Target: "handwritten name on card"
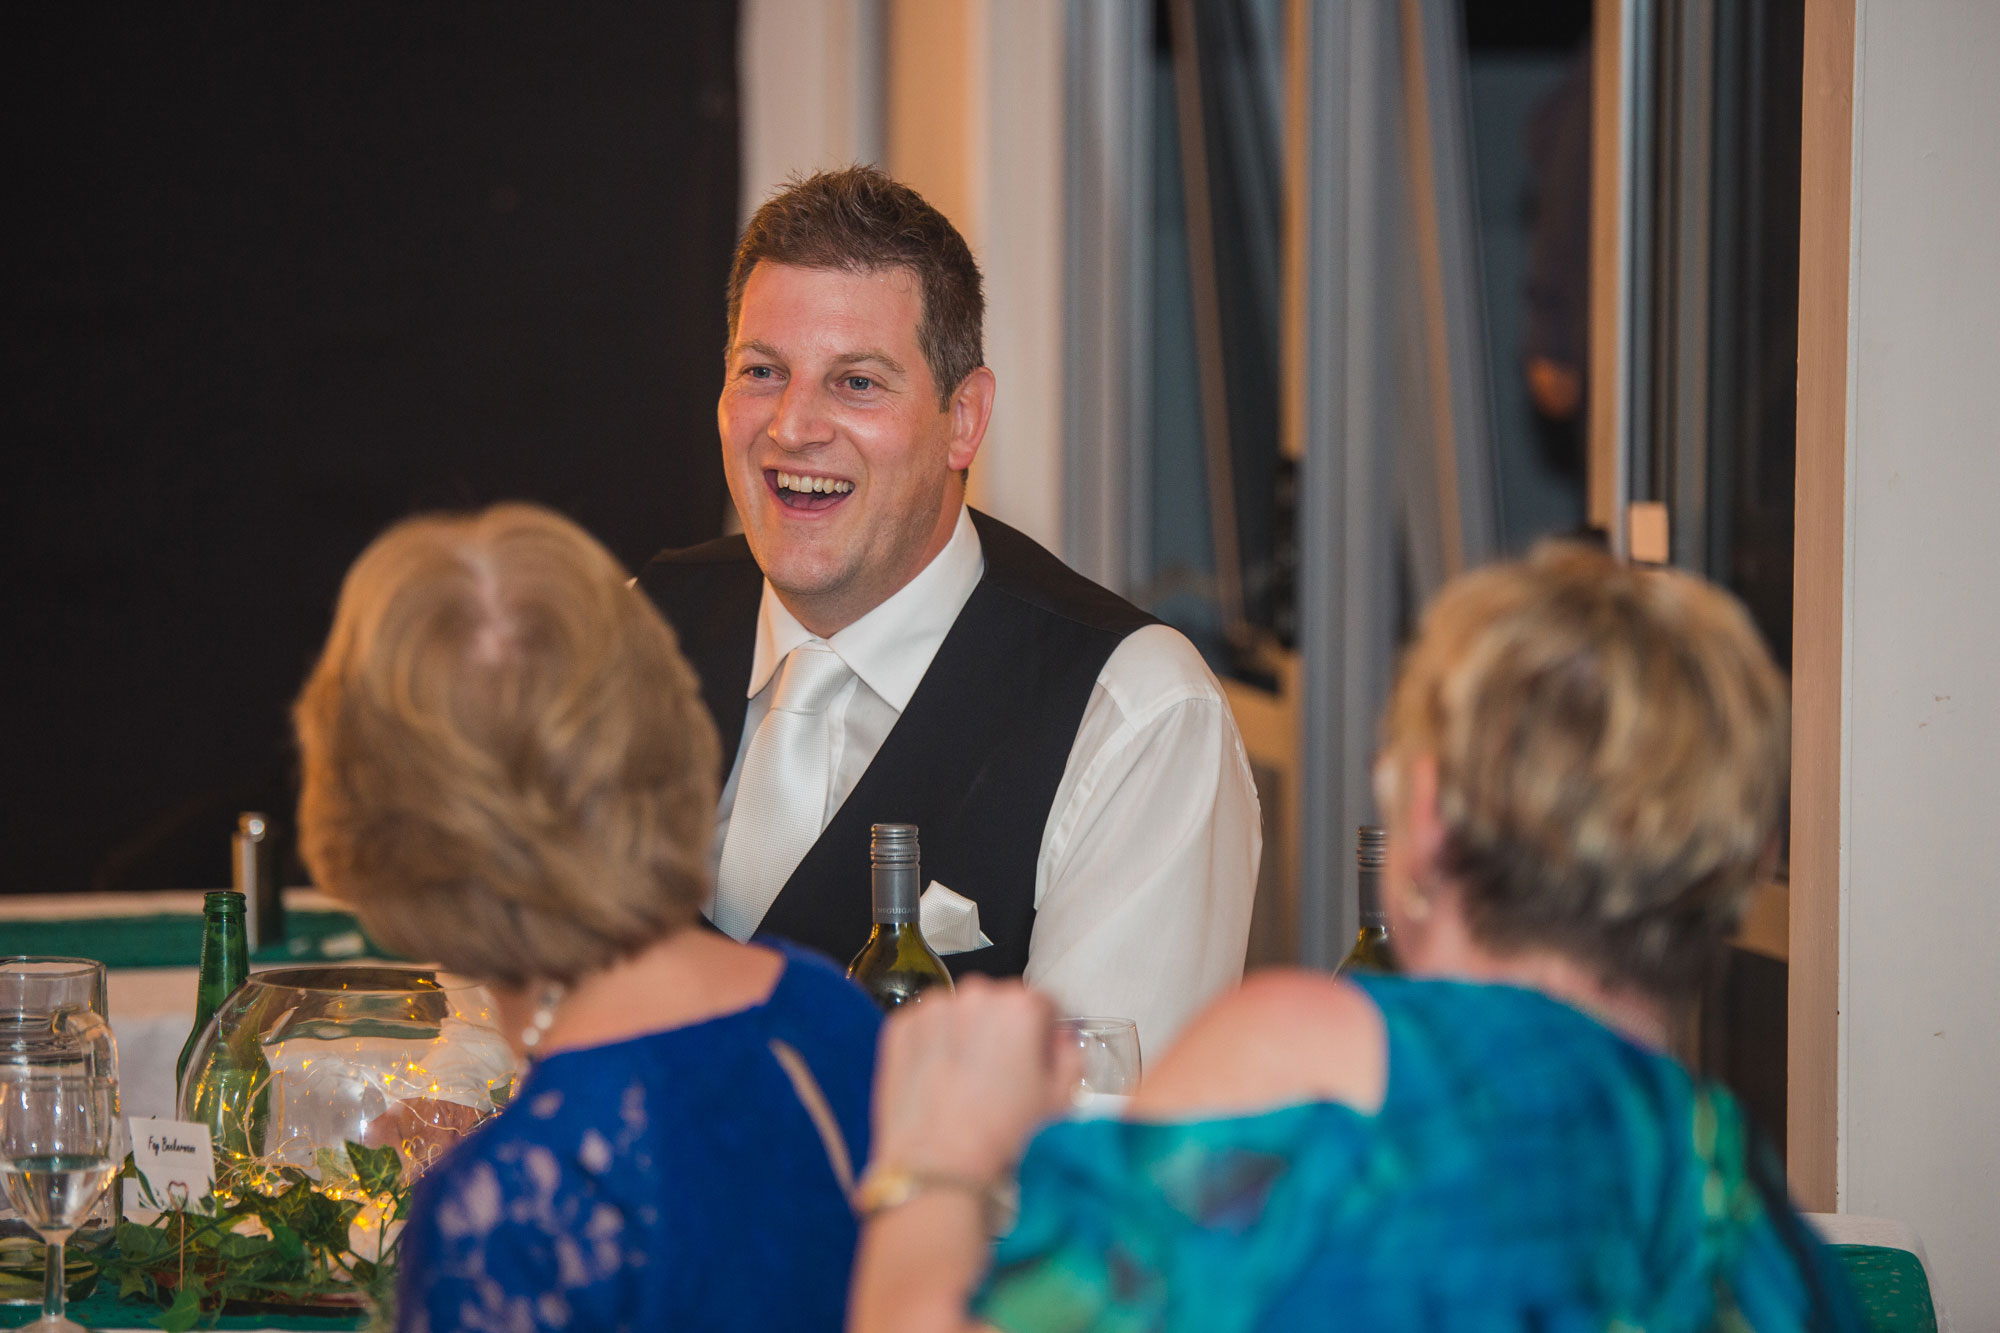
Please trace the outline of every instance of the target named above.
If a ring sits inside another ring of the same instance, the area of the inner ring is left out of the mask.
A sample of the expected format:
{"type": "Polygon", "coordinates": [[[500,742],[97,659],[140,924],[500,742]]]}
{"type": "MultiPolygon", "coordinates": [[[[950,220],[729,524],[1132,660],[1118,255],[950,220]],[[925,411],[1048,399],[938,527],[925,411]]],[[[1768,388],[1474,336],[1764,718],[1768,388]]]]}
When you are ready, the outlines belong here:
{"type": "Polygon", "coordinates": [[[185,1209],[198,1203],[213,1192],[215,1173],[213,1147],[209,1128],[202,1124],[162,1120],[133,1118],[129,1124],[134,1160],[155,1206],[164,1209],[185,1209]]]}

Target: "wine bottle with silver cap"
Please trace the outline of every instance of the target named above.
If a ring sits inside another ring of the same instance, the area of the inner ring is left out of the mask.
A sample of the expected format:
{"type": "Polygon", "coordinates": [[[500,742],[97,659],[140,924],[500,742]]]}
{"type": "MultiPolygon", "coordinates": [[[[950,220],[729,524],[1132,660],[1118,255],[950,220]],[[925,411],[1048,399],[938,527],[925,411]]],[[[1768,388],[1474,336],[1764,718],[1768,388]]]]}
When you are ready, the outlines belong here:
{"type": "Polygon", "coordinates": [[[848,973],[886,1012],[919,999],[933,987],[949,993],[954,987],[948,970],[924,939],[919,925],[920,863],[918,831],[914,824],[874,824],[871,829],[873,928],[867,941],[848,967],[848,973]]]}
{"type": "Polygon", "coordinates": [[[1386,856],[1386,832],[1380,826],[1364,825],[1359,828],[1357,843],[1357,881],[1360,915],[1356,941],[1336,971],[1344,973],[1353,969],[1388,974],[1398,970],[1390,940],[1390,931],[1381,893],[1381,882],[1386,856]]]}

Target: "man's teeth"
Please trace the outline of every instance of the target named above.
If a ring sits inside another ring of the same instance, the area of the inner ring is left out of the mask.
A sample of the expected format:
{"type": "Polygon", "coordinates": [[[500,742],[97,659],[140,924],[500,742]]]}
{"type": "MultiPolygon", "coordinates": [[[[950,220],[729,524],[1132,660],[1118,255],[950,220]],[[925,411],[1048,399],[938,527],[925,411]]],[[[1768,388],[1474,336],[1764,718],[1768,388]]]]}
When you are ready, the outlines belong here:
{"type": "Polygon", "coordinates": [[[855,488],[852,482],[821,477],[811,477],[777,472],[777,483],[780,488],[802,493],[847,494],[855,488]]]}

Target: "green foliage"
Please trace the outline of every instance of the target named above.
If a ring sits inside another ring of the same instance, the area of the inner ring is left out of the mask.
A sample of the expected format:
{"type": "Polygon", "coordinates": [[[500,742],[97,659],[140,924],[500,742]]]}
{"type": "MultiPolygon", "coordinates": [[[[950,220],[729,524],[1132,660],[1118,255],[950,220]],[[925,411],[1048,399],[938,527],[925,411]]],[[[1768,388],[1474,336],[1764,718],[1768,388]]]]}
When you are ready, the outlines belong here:
{"type": "Polygon", "coordinates": [[[348,1155],[353,1168],[353,1175],[363,1191],[373,1195],[382,1195],[401,1188],[402,1164],[395,1147],[387,1146],[371,1149],[348,1143],[348,1155]]]}
{"type": "MultiPolygon", "coordinates": [[[[89,1252],[104,1282],[114,1283],[121,1299],[144,1300],[160,1307],[153,1323],[170,1333],[179,1333],[213,1321],[232,1303],[296,1307],[363,1295],[380,1308],[394,1289],[396,1241],[382,1242],[384,1225],[407,1216],[410,1194],[397,1150],[350,1143],[319,1154],[320,1180],[292,1166],[227,1176],[195,1210],[162,1212],[152,1223],[122,1222],[109,1242],[89,1252]],[[366,1211],[369,1224],[357,1233],[352,1226],[366,1211]]],[[[142,1199],[158,1207],[129,1155],[118,1179],[139,1179],[142,1199]]]]}

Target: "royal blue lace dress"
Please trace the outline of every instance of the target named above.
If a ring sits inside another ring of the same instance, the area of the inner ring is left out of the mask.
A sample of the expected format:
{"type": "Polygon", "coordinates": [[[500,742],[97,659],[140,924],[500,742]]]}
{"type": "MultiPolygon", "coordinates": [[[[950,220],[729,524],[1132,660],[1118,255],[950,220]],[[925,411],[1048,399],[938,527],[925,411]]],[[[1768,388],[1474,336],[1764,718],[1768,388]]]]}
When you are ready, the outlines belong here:
{"type": "Polygon", "coordinates": [[[1839,1270],[1789,1205],[1775,1160],[1752,1144],[1739,1108],[1724,1090],[1692,1081],[1676,1062],[1637,1047],[1578,1011],[1529,990],[1438,981],[1361,978],[1387,1023],[1389,1084],[1375,1115],[1320,1102],[1245,1117],[1172,1123],[1068,1122],[1045,1129],[1023,1158],[1019,1223],[1000,1244],[977,1313],[1009,1333],[1247,1333],[1251,1330],[1535,1330],[1545,1332],[1856,1329],[1861,1325],[1839,1270]]]}
{"type": "Polygon", "coordinates": [[[865,1161],[879,1012],[834,966],[815,955],[782,945],[785,968],[766,1003],[707,1021],[604,1046],[557,1053],[533,1066],[509,1108],[462,1143],[423,1179],[401,1241],[398,1327],[411,1333],[465,1330],[838,1330],[842,1325],[857,1229],[819,1133],[772,1044],[802,1056],[830,1107],[856,1172],[865,1161]]]}

